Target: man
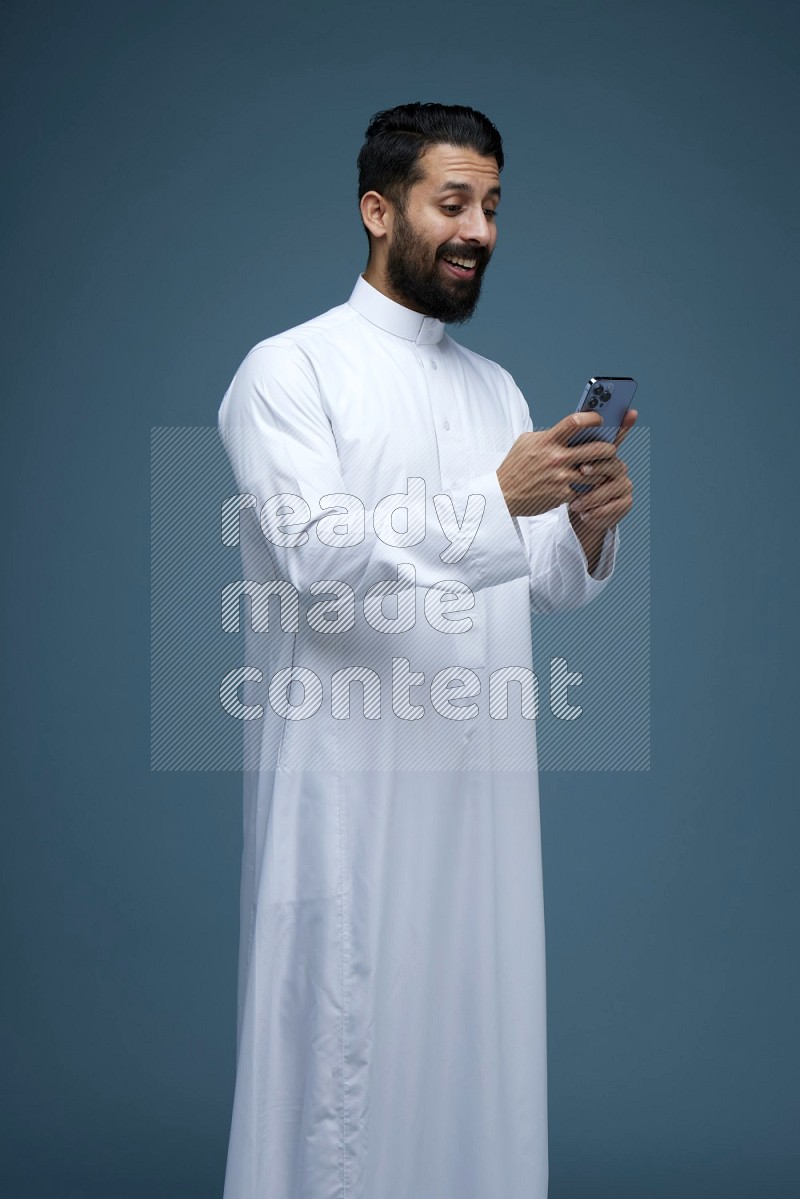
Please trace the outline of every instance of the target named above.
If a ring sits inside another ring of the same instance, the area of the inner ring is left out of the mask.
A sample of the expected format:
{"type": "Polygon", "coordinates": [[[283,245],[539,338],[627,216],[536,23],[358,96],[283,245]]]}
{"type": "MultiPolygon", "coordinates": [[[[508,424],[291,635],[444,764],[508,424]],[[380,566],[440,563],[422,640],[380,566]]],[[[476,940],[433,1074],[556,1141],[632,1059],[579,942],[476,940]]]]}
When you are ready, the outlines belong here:
{"type": "Polygon", "coordinates": [[[250,605],[245,682],[235,700],[246,731],[237,1076],[224,1199],[544,1199],[547,1187],[544,948],[530,612],[581,606],[604,588],[614,566],[618,524],[631,507],[631,485],[613,444],[567,446],[571,434],[597,417],[570,415],[545,433],[533,433],[527,405],[507,371],[454,342],[444,327],[473,313],[496,239],[503,151],[499,133],[487,118],[467,107],[414,103],[376,114],[359,157],[361,216],[370,244],[369,260],[347,303],[254,347],[236,373],[220,409],[220,430],[237,479],[241,545],[250,605]],[[580,496],[570,485],[588,474],[594,489],[580,496]]]}

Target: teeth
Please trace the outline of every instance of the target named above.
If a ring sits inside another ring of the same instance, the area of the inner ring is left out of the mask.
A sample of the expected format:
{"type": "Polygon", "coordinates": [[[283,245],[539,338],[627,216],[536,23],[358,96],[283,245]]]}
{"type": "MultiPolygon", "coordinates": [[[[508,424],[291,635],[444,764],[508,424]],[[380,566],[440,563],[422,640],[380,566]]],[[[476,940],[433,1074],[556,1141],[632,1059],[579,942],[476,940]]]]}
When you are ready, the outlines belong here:
{"type": "Polygon", "coordinates": [[[470,269],[475,267],[477,260],[461,258],[449,258],[446,260],[452,263],[463,266],[470,269]]]}

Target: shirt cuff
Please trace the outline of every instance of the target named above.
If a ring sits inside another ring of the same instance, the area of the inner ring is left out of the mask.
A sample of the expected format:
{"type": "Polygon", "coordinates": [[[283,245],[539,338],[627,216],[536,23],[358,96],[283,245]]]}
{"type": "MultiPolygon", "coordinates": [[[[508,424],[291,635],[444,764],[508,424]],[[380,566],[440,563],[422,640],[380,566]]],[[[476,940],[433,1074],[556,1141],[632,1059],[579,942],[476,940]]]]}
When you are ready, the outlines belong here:
{"type": "Polygon", "coordinates": [[[607,529],[602,545],[597,565],[593,573],[588,572],[588,560],[580,540],[572,526],[569,516],[568,504],[560,505],[558,510],[560,526],[559,533],[581,556],[589,585],[593,582],[606,582],[612,575],[616,560],[616,556],[619,545],[619,530],[617,526],[607,529]]]}
{"type": "Polygon", "coordinates": [[[517,522],[510,513],[495,470],[470,480],[470,493],[484,496],[486,503],[480,526],[469,552],[475,555],[475,566],[482,586],[495,586],[527,575],[529,571],[529,562],[522,533],[517,522]]]}

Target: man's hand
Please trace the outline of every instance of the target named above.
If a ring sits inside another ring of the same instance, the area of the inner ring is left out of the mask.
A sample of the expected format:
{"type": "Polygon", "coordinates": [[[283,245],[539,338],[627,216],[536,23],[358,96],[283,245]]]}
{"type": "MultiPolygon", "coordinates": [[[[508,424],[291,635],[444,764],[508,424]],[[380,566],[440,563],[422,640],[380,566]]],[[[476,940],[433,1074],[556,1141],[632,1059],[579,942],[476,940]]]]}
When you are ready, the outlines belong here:
{"type": "MultiPolygon", "coordinates": [[[[616,463],[616,444],[599,441],[570,446],[566,443],[580,430],[602,424],[602,419],[597,412],[571,414],[547,431],[521,433],[497,471],[497,477],[511,516],[533,516],[550,510],[562,504],[577,499],[570,483],[583,481],[581,467],[590,466],[598,481],[615,478],[619,472],[611,463],[616,463]]],[[[611,497],[608,490],[604,495],[605,501],[611,497]]],[[[618,466],[624,471],[623,463],[618,466]]]]}
{"type": "MultiPolygon", "coordinates": [[[[632,504],[632,483],[628,477],[626,464],[615,456],[585,462],[579,468],[579,474],[592,482],[592,491],[572,499],[569,504],[570,516],[574,529],[579,535],[584,529],[604,534],[607,529],[616,525],[630,511],[632,504]]],[[[615,451],[621,445],[637,418],[638,412],[632,409],[627,412],[614,442],[615,451]]]]}
{"type": "Polygon", "coordinates": [[[582,545],[590,574],[597,568],[607,530],[615,525],[629,512],[632,505],[632,485],[625,465],[615,454],[638,417],[638,412],[632,408],[626,415],[613,444],[602,441],[588,442],[571,447],[567,443],[578,430],[603,423],[600,414],[593,412],[572,414],[545,432],[521,434],[498,469],[497,476],[511,515],[536,515],[568,502],[571,525],[582,545]],[[584,494],[576,493],[570,483],[591,480],[592,491],[584,494]]]}

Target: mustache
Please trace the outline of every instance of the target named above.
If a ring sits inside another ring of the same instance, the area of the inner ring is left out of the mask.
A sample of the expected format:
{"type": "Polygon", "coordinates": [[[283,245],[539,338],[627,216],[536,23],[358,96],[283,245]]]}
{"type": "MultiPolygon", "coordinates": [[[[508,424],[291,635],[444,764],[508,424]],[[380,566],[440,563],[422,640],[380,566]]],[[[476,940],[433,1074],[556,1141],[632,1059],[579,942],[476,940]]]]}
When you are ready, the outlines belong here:
{"type": "Polygon", "coordinates": [[[485,266],[491,257],[491,253],[483,246],[460,246],[453,244],[441,248],[436,257],[455,257],[471,259],[475,259],[477,268],[485,266]]]}

